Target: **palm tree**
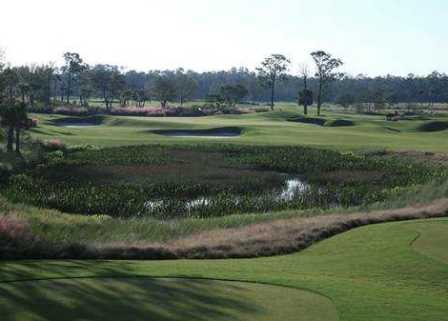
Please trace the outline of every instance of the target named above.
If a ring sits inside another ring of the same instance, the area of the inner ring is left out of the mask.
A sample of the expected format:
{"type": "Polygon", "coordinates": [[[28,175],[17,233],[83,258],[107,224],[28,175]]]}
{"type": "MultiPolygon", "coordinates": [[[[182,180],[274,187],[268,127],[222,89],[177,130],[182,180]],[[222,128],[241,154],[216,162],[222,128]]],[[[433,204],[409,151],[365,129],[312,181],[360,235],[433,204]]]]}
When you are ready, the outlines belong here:
{"type": "Polygon", "coordinates": [[[29,121],[27,116],[26,107],[25,103],[14,100],[7,99],[0,107],[1,126],[7,128],[7,152],[13,152],[14,138],[14,131],[15,133],[15,148],[17,153],[20,153],[20,142],[21,130],[30,128],[29,121]]]}

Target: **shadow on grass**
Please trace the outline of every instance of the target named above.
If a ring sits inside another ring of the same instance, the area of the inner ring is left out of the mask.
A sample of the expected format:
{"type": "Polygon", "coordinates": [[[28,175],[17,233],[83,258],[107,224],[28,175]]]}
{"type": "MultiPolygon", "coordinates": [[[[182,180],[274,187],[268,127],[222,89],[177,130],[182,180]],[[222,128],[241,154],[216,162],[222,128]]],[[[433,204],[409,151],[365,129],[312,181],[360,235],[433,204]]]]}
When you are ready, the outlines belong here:
{"type": "Polygon", "coordinates": [[[240,284],[236,283],[201,280],[132,278],[122,279],[93,279],[71,279],[34,281],[0,284],[0,310],[3,321],[17,320],[23,318],[30,320],[46,320],[50,321],[77,320],[101,321],[106,320],[148,320],[169,321],[182,320],[186,321],[219,320],[242,320],[239,316],[255,316],[263,313],[264,309],[259,303],[248,300],[248,289],[240,284]]]}
{"type": "Polygon", "coordinates": [[[171,137],[187,136],[196,137],[236,137],[241,135],[244,129],[237,127],[221,127],[223,128],[201,129],[203,130],[187,129],[165,130],[150,130],[149,132],[154,134],[171,137]]]}
{"type": "Polygon", "coordinates": [[[80,126],[78,127],[87,126],[98,126],[103,124],[105,120],[105,116],[88,116],[86,117],[66,117],[54,119],[46,121],[47,124],[54,126],[66,127],[67,126],[80,126]]]}
{"type": "Polygon", "coordinates": [[[434,121],[423,124],[416,129],[421,132],[434,132],[446,130],[448,129],[448,121],[434,121]]]}

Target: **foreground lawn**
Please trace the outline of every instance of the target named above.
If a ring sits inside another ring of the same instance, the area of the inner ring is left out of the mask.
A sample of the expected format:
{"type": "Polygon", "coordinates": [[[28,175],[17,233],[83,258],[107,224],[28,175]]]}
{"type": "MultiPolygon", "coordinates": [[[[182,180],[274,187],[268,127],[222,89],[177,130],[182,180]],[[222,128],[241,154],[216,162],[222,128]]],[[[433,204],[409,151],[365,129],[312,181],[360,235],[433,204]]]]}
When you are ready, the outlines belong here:
{"type": "MultiPolygon", "coordinates": [[[[233,288],[231,284],[193,282],[189,287],[189,280],[180,283],[167,280],[154,280],[154,278],[180,277],[189,279],[202,278],[260,282],[320,293],[332,301],[337,311],[339,320],[350,321],[368,320],[375,321],[441,321],[448,320],[448,265],[443,260],[430,257],[426,252],[437,248],[434,253],[447,253],[447,242],[425,242],[429,238],[441,240],[447,234],[448,220],[431,220],[375,225],[357,229],[322,242],[300,253],[287,256],[258,259],[201,261],[55,261],[0,262],[1,294],[0,311],[11,313],[10,306],[16,309],[5,321],[14,320],[20,315],[41,316],[40,320],[61,320],[61,315],[74,313],[72,309],[79,307],[76,314],[93,321],[98,312],[91,309],[99,304],[116,317],[108,320],[123,320],[119,316],[126,311],[138,320],[142,313],[161,313],[166,316],[166,320],[221,320],[213,314],[218,310],[233,314],[224,320],[263,320],[263,313],[252,312],[240,304],[282,309],[283,317],[265,320],[288,320],[288,313],[297,313],[276,304],[281,301],[287,306],[307,307],[306,314],[323,308],[328,314],[324,320],[332,320],[332,308],[325,299],[320,300],[300,292],[293,294],[275,292],[274,288],[258,288],[243,286],[241,291],[233,288]],[[145,297],[163,295],[163,291],[151,292],[158,287],[186,288],[190,291],[198,291],[198,295],[184,301],[185,292],[177,291],[167,298],[171,304],[165,311],[162,304],[152,307],[147,301],[140,306],[119,291],[127,291],[139,302],[145,297]],[[213,301],[214,296],[227,295],[234,299],[247,294],[250,300],[236,300],[240,303],[227,310],[230,301],[220,299],[213,301]],[[57,306],[55,319],[45,308],[49,300],[57,306]],[[131,276],[149,277],[128,282],[122,280],[131,276]],[[169,311],[178,311],[178,318],[168,315],[169,311]],[[273,295],[266,301],[264,295],[269,292],[273,295]],[[421,239],[425,254],[420,251],[421,239]],[[29,280],[55,279],[35,282],[29,280]],[[197,306],[196,299],[204,305],[197,306]],[[110,281],[103,278],[119,278],[110,281]],[[254,290],[258,295],[249,295],[254,290]],[[201,300],[201,295],[209,299],[201,300]],[[264,305],[268,300],[270,305],[264,305]]],[[[295,314],[295,320],[315,320],[310,317],[301,318],[301,314],[295,314]]],[[[241,284],[232,284],[238,288],[241,284]]]]}
{"type": "Polygon", "coordinates": [[[305,291],[282,287],[249,283],[203,280],[135,278],[131,279],[74,279],[34,281],[0,285],[0,292],[3,299],[0,302],[0,309],[3,321],[17,320],[71,320],[93,320],[97,321],[108,320],[149,320],[168,321],[183,320],[187,321],[214,320],[268,321],[273,320],[296,321],[330,321],[337,320],[337,315],[334,307],[330,300],[317,294],[305,291]]]}
{"type": "Polygon", "coordinates": [[[374,116],[338,113],[326,111],[322,117],[330,123],[335,120],[343,120],[351,124],[336,127],[302,123],[293,120],[300,116],[299,109],[291,104],[279,104],[274,112],[260,113],[241,115],[224,115],[208,117],[171,117],[157,118],[105,116],[95,120],[95,126],[65,127],[64,122],[68,117],[55,115],[32,115],[40,120],[40,126],[31,131],[33,137],[44,139],[58,138],[69,144],[91,144],[101,146],[115,146],[158,143],[195,143],[215,141],[224,142],[234,142],[248,144],[277,145],[307,145],[327,147],[342,150],[371,149],[415,150],[430,151],[446,151],[448,147],[448,132],[443,125],[448,121],[448,117],[441,115],[396,122],[386,122],[383,116],[374,116]],[[168,137],[156,133],[160,130],[197,130],[223,128],[242,129],[242,135],[238,137],[213,138],[207,137],[168,137]]]}

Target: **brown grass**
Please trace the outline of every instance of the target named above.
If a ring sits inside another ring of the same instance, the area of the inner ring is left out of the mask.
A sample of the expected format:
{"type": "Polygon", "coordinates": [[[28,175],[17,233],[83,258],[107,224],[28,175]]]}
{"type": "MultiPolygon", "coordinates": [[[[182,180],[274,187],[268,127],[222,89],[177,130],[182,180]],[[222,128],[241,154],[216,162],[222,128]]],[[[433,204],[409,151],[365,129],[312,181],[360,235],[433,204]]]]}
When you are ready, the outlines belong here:
{"type": "Polygon", "coordinates": [[[447,216],[448,212],[448,199],[442,199],[429,205],[408,207],[403,209],[378,211],[367,213],[358,213],[346,215],[329,215],[310,218],[298,218],[258,224],[242,228],[217,230],[192,236],[165,244],[138,244],[134,246],[113,244],[99,247],[98,252],[102,258],[186,258],[195,259],[244,258],[279,255],[300,251],[320,241],[361,226],[389,222],[442,217],[447,216]]]}
{"type": "MultiPolygon", "coordinates": [[[[33,238],[28,233],[26,227],[23,235],[28,241],[20,240],[22,233],[14,233],[13,237],[4,229],[0,230],[0,258],[54,258],[77,259],[210,259],[237,258],[247,258],[288,254],[302,250],[320,241],[345,232],[355,228],[372,224],[420,219],[436,218],[448,216],[448,199],[442,199],[427,205],[420,205],[394,210],[388,210],[340,215],[328,215],[309,218],[296,218],[257,224],[241,228],[216,230],[165,243],[137,244],[91,244],[87,245],[75,243],[65,244],[54,244],[33,238]],[[21,247],[14,250],[11,245],[21,247]],[[3,239],[1,233],[9,236],[3,239]]],[[[12,219],[12,226],[16,225],[16,220],[12,219]]],[[[7,220],[6,227],[11,225],[7,220]]]]}

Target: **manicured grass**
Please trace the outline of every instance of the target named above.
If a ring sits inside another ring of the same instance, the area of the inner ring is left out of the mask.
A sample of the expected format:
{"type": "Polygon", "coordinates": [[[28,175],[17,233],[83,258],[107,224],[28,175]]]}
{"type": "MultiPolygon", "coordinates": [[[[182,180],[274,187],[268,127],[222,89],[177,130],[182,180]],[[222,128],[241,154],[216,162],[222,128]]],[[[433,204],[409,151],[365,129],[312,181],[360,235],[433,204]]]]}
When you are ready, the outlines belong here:
{"type": "Polygon", "coordinates": [[[413,244],[414,249],[421,253],[437,260],[441,260],[448,264],[448,221],[444,220],[446,221],[425,222],[415,226],[420,233],[419,237],[413,244]]]}
{"type": "Polygon", "coordinates": [[[101,321],[105,320],[136,321],[150,320],[165,321],[198,321],[202,320],[231,321],[269,321],[273,320],[292,321],[330,321],[337,320],[336,310],[329,299],[311,292],[289,288],[249,283],[203,280],[134,278],[122,279],[87,279],[43,280],[0,285],[0,310],[2,314],[2,321],[21,321],[48,320],[69,321],[78,320],[101,321]]]}
{"type": "MultiPolygon", "coordinates": [[[[410,244],[419,234],[431,237],[440,237],[440,233],[446,235],[448,220],[436,220],[429,223],[413,222],[385,224],[363,227],[322,242],[300,253],[288,256],[257,259],[200,261],[93,261],[33,261],[0,263],[0,277],[3,282],[18,281],[2,284],[2,302],[9,302],[7,306],[23,306],[33,298],[49,298],[40,296],[52,288],[51,298],[70,289],[78,300],[65,302],[65,306],[58,306],[58,316],[72,313],[81,296],[86,292],[86,301],[93,294],[91,305],[86,304],[76,311],[80,314],[92,311],[98,301],[111,299],[114,287],[138,288],[134,295],[141,295],[152,286],[141,288],[141,283],[133,281],[123,285],[123,279],[131,276],[205,278],[260,282],[314,291],[328,297],[334,304],[340,321],[351,321],[367,320],[372,321],[448,321],[448,298],[446,291],[448,284],[448,265],[417,252],[410,244]],[[40,279],[64,279],[73,277],[90,278],[86,280],[31,282],[17,282],[21,280],[40,279]],[[111,283],[94,280],[97,277],[105,278],[116,277],[121,278],[111,283]],[[430,226],[440,226],[436,230],[430,226]]],[[[182,298],[183,294],[176,291],[166,312],[182,306],[188,312],[195,308],[195,301],[180,299],[178,303],[175,298],[182,298]]],[[[106,310],[113,312],[115,303],[135,310],[138,317],[143,308],[138,306],[126,296],[121,296],[119,301],[112,299],[106,310]]],[[[42,308],[36,308],[39,302],[20,310],[30,315],[41,313],[42,308]]],[[[223,300],[218,308],[225,309],[227,301],[223,300]]],[[[437,245],[447,251],[447,242],[437,245]]],[[[187,312],[179,320],[190,320],[187,312]]],[[[296,306],[305,302],[292,300],[296,306]]],[[[214,291],[212,286],[212,294],[220,295],[220,291],[214,291]]],[[[272,296],[270,300],[274,302],[279,296],[272,296]]],[[[251,300],[257,302],[257,298],[250,295],[251,300]]],[[[238,305],[229,310],[238,311],[238,305]]],[[[166,286],[163,280],[160,286],[166,286]]],[[[314,309],[313,304],[308,307],[314,309]]],[[[42,320],[56,320],[49,318],[42,320]]]]}
{"type": "Polygon", "coordinates": [[[442,130],[429,132],[419,130],[424,126],[435,121],[446,122],[448,117],[444,115],[428,116],[426,120],[405,120],[397,122],[388,122],[381,116],[361,115],[330,111],[325,111],[321,118],[326,120],[330,124],[349,123],[353,126],[322,126],[289,121],[300,116],[300,109],[292,104],[279,104],[274,112],[248,114],[244,115],[224,115],[208,117],[176,117],[154,118],[104,116],[99,126],[93,126],[82,128],[68,128],[61,126],[55,126],[55,122],[66,116],[58,116],[32,115],[40,120],[39,127],[30,131],[35,138],[47,139],[58,138],[69,144],[90,144],[104,146],[108,146],[162,143],[192,143],[217,141],[213,138],[195,137],[191,138],[179,137],[168,137],[154,133],[155,130],[210,129],[228,127],[237,127],[243,130],[242,137],[220,138],[218,142],[271,145],[307,145],[320,146],[343,150],[374,149],[412,150],[433,151],[446,151],[448,147],[448,130],[442,130]]]}

